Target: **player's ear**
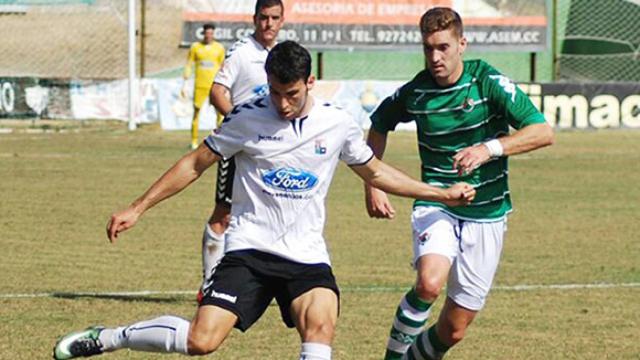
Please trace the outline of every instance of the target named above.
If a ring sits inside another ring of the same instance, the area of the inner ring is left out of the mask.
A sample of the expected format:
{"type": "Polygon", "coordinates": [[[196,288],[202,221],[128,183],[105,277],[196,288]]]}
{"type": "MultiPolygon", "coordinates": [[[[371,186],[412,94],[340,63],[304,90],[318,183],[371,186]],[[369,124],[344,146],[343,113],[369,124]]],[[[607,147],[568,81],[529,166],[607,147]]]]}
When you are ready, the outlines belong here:
{"type": "Polygon", "coordinates": [[[308,90],[312,90],[313,86],[314,87],[316,79],[314,75],[310,75],[306,82],[307,88],[308,90]]]}
{"type": "Polygon", "coordinates": [[[462,36],[460,38],[459,47],[461,56],[462,54],[466,49],[467,45],[467,41],[466,37],[462,36]]]}

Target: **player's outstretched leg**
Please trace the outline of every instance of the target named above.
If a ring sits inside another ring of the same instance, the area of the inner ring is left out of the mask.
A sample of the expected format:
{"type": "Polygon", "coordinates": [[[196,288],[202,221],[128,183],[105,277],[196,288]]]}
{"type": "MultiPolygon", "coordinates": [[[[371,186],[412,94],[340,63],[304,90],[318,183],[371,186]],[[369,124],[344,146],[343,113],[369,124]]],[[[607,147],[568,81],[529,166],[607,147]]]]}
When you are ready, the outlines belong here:
{"type": "Polygon", "coordinates": [[[84,331],[74,332],[64,336],[58,341],[54,348],[54,359],[60,360],[91,356],[124,348],[128,348],[134,350],[160,352],[174,352],[187,354],[187,340],[189,332],[189,321],[173,316],[163,316],[155,319],[140,322],[127,326],[114,328],[92,327],[84,331]]]}
{"type": "Polygon", "coordinates": [[[126,348],[131,350],[161,353],[177,353],[187,355],[203,355],[215,351],[228,335],[237,320],[237,316],[227,310],[214,306],[200,306],[196,315],[191,323],[184,319],[174,316],[163,316],[153,319],[115,328],[93,327],[83,331],[71,333],[60,338],[53,349],[53,357],[57,360],[64,360],[82,357],[87,357],[126,348]]]}

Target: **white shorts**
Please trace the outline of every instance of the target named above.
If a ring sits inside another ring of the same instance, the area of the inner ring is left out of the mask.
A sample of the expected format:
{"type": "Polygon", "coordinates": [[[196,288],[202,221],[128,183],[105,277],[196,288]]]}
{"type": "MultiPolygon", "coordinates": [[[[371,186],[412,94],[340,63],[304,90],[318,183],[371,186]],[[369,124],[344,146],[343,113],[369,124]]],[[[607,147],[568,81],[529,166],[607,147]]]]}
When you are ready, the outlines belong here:
{"type": "Polygon", "coordinates": [[[451,266],[447,286],[447,296],[457,304],[465,308],[476,311],[483,307],[497,269],[502,248],[504,235],[506,231],[506,218],[493,222],[479,222],[463,220],[454,217],[436,207],[416,207],[412,214],[414,265],[422,255],[435,254],[444,256],[449,259],[451,266]]]}

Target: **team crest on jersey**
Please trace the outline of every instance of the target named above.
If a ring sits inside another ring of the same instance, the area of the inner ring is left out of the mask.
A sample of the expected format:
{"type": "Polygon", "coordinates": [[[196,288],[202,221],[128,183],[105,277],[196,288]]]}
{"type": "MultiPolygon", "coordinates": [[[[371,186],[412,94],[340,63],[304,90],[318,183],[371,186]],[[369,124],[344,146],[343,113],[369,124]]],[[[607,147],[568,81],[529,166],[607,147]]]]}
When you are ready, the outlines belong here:
{"type": "Polygon", "coordinates": [[[262,174],[262,178],[263,182],[270,187],[288,192],[303,192],[311,190],[318,183],[318,177],[314,174],[312,172],[301,169],[289,167],[281,167],[268,170],[262,174]]]}
{"type": "Polygon", "coordinates": [[[462,111],[467,113],[472,111],[474,109],[475,105],[475,103],[473,99],[471,98],[465,98],[462,104],[462,111]]]}
{"type": "Polygon", "coordinates": [[[420,243],[420,245],[424,245],[430,238],[431,234],[425,231],[426,232],[424,232],[418,236],[418,239],[420,243]]]}
{"type": "Polygon", "coordinates": [[[323,155],[326,154],[327,150],[324,139],[317,139],[315,142],[315,154],[319,155],[323,155]]]}

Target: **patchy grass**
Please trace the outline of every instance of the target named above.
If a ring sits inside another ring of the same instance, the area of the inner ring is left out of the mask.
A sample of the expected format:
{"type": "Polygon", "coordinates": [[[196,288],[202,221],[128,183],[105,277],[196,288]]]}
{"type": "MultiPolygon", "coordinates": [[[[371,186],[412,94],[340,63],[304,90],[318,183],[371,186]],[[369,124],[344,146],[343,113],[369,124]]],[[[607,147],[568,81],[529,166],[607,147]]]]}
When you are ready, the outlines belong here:
{"type": "MultiPolygon", "coordinates": [[[[111,212],[129,204],[186,151],[189,140],[187,132],[162,132],[150,126],[131,133],[123,123],[103,127],[88,125],[75,131],[30,133],[19,129],[9,134],[0,134],[0,274],[0,294],[15,294],[158,290],[197,290],[200,279],[200,239],[202,227],[212,208],[215,171],[211,170],[190,188],[152,210],[114,246],[107,243],[104,228],[111,212]]],[[[510,176],[516,211],[510,218],[508,235],[496,284],[503,286],[526,284],[640,283],[640,243],[636,224],[640,210],[640,189],[638,182],[640,155],[640,132],[559,132],[555,147],[511,159],[510,176]]],[[[456,359],[639,359],[640,319],[637,314],[640,287],[616,287],[607,289],[539,290],[523,291],[495,290],[465,339],[447,358],[456,359]]],[[[366,215],[360,181],[346,166],[339,166],[328,201],[329,217],[326,232],[338,281],[343,286],[342,311],[334,348],[334,359],[381,359],[396,303],[413,280],[409,223],[411,200],[392,198],[398,214],[395,221],[371,220],[366,215]]],[[[67,295],[63,297],[0,298],[0,358],[31,359],[47,357],[58,335],[93,324],[124,324],[166,313],[191,317],[196,305],[193,295],[118,297],[67,295]]],[[[298,335],[280,322],[277,307],[271,307],[263,319],[245,334],[234,332],[214,358],[294,359],[298,355],[298,335]]],[[[416,177],[419,169],[414,133],[393,133],[385,160],[416,177]]],[[[153,359],[156,355],[123,351],[105,356],[114,359],[153,359]]]]}

